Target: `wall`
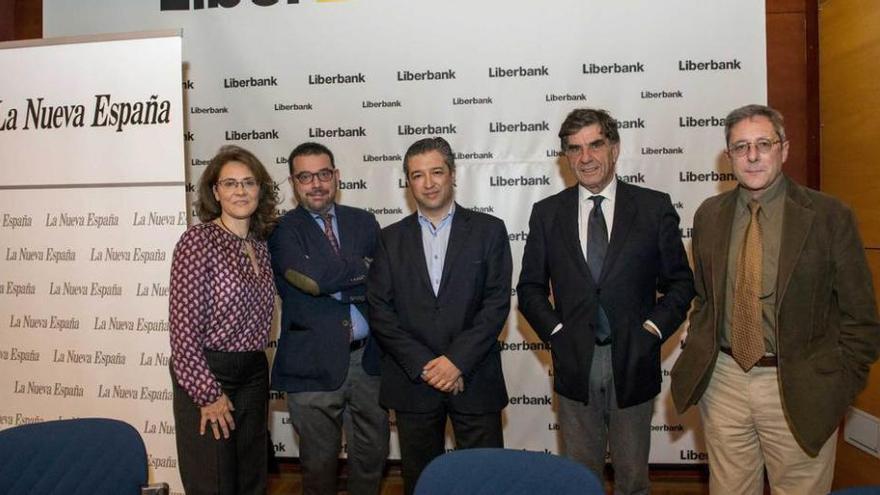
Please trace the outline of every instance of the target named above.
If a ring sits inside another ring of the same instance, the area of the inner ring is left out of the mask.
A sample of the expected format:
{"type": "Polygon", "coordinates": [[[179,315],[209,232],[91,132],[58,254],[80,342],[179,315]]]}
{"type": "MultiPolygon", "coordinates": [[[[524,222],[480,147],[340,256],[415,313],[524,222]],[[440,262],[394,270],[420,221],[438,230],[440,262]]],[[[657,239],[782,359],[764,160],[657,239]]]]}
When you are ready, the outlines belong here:
{"type": "MultiPolygon", "coordinates": [[[[797,181],[812,187],[819,187],[819,138],[817,86],[818,82],[816,41],[817,37],[816,8],[815,2],[808,0],[766,0],[767,57],[768,65],[768,101],[786,115],[786,128],[792,142],[789,160],[784,170],[797,181]]],[[[42,0],[0,0],[0,41],[42,37],[42,0]]]]}
{"type": "MultiPolygon", "coordinates": [[[[880,4],[874,0],[823,0],[819,4],[820,39],[820,80],[822,169],[821,174],[822,190],[840,198],[853,207],[857,216],[867,255],[873,274],[875,288],[880,287],[880,197],[877,192],[880,187],[880,169],[876,165],[877,139],[880,134],[880,122],[876,117],[880,109],[880,94],[875,65],[880,57],[880,4]]],[[[836,469],[835,488],[871,484],[880,485],[880,460],[840,441],[836,469]]],[[[875,364],[867,389],[857,399],[855,406],[876,417],[880,417],[880,365],[875,364]]]]}
{"type": "Polygon", "coordinates": [[[42,0],[0,0],[0,41],[40,38],[42,31],[42,0]]]}
{"type": "Polygon", "coordinates": [[[785,117],[787,134],[791,142],[790,156],[783,170],[800,183],[815,188],[819,188],[819,125],[817,51],[817,18],[815,1],[806,0],[766,0],[767,69],[768,73],[768,103],[782,112],[785,117]]]}
{"type": "MultiPolygon", "coordinates": [[[[872,0],[823,0],[819,5],[809,0],[766,0],[766,18],[769,103],[786,114],[788,134],[792,140],[792,151],[785,171],[799,182],[817,187],[837,196],[853,206],[857,214],[877,288],[880,284],[880,202],[875,191],[880,183],[880,169],[873,163],[875,139],[880,133],[880,122],[875,117],[880,111],[880,93],[871,72],[863,68],[875,66],[880,57],[880,4],[872,0]],[[820,140],[820,111],[822,131],[820,140]]],[[[38,0],[0,0],[0,41],[41,37],[42,31],[42,2],[38,0]]],[[[880,461],[842,442],[838,458],[836,486],[872,483],[880,484],[880,461]]],[[[880,417],[880,373],[875,366],[868,389],[858,399],[856,406],[880,417]]]]}

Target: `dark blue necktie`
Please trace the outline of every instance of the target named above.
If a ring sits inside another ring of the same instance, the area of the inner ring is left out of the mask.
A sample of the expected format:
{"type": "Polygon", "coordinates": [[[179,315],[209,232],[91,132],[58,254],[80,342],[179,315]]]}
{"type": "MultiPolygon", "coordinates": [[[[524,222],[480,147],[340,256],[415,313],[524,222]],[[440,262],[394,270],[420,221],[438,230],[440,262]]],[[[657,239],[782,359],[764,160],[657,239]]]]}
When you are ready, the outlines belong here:
{"type": "MultiPolygon", "coordinates": [[[[608,231],[601,205],[604,198],[601,194],[588,197],[594,204],[589,216],[588,227],[587,252],[587,263],[594,280],[598,285],[608,246],[608,231]]],[[[598,318],[596,329],[596,341],[606,341],[610,336],[610,324],[604,309],[599,305],[598,318]]]]}

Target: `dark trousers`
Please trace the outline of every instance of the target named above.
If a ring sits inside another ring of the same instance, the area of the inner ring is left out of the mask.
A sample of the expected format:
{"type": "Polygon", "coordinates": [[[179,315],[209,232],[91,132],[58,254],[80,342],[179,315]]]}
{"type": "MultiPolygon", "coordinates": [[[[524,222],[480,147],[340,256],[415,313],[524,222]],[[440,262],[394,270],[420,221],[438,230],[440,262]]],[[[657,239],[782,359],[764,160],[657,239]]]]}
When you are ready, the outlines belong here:
{"type": "Polygon", "coordinates": [[[558,413],[563,455],[588,467],[602,481],[606,462],[606,452],[610,451],[614,474],[614,494],[619,495],[647,495],[650,491],[648,466],[650,449],[651,421],[653,413],[653,400],[622,409],[617,406],[612,367],[611,344],[595,348],[590,374],[590,392],[588,405],[557,394],[559,406],[558,413]]]}
{"type": "Polygon", "coordinates": [[[432,460],[445,452],[445,436],[447,415],[453,426],[456,449],[483,448],[503,448],[503,437],[500,411],[484,414],[466,414],[454,411],[445,402],[441,407],[429,412],[419,413],[395,411],[401,457],[401,468],[405,494],[412,495],[419,476],[424,469],[432,460]]]}
{"type": "Polygon", "coordinates": [[[287,398],[291,421],[298,436],[304,495],[335,495],[337,491],[337,465],[341,444],[341,432],[345,431],[348,464],[350,469],[347,491],[352,495],[376,495],[380,494],[383,471],[389,448],[389,425],[387,412],[378,403],[380,377],[368,375],[363,369],[362,360],[364,348],[351,352],[348,373],[341,387],[337,390],[288,393],[287,398]]]}
{"type": "Polygon", "coordinates": [[[236,429],[230,432],[230,438],[216,440],[208,427],[204,435],[199,435],[201,410],[172,376],[174,394],[173,409],[176,427],[176,437],[180,475],[187,495],[265,495],[267,487],[267,428],[268,366],[265,354],[261,351],[247,352],[225,352],[205,351],[208,365],[235,409],[232,413],[236,429]]]}

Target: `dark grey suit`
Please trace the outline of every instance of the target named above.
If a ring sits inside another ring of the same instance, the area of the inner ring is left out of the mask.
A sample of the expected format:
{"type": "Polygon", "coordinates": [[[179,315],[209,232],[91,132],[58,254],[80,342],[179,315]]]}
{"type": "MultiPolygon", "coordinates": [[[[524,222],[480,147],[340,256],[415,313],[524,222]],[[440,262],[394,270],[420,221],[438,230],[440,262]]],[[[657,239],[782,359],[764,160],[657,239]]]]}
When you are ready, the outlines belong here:
{"type": "Polygon", "coordinates": [[[617,488],[626,492],[640,493],[647,490],[647,459],[650,440],[651,401],[660,391],[660,351],[662,343],[672,335],[683,321],[694,293],[693,280],[681,239],[678,216],[668,195],[618,181],[610,240],[599,281],[595,281],[580,246],[578,220],[578,185],[534,204],[518,287],[519,309],[542,340],[550,343],[554,367],[554,389],[560,396],[560,425],[565,453],[601,474],[604,461],[606,433],[610,436],[612,459],[616,468],[617,488]],[[598,313],[600,303],[610,322],[612,344],[602,347],[596,346],[598,313]],[[662,333],[662,340],[642,327],[650,319],[662,333]],[[610,392],[599,389],[613,382],[610,392]],[[562,330],[552,333],[561,322],[562,330]],[[552,288],[553,302],[549,300],[552,288]]]}

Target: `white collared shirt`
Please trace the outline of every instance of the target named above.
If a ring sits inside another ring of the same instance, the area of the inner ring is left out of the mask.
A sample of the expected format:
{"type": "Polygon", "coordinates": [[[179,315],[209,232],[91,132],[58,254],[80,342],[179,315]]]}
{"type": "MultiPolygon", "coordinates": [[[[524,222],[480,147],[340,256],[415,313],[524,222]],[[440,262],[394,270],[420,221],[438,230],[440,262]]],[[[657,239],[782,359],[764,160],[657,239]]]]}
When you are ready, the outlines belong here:
{"type": "Polygon", "coordinates": [[[582,185],[578,184],[578,209],[579,241],[584,258],[586,259],[587,252],[588,227],[590,214],[594,206],[593,201],[589,199],[591,196],[600,195],[604,198],[601,203],[602,212],[604,216],[608,234],[609,240],[612,232],[614,213],[616,202],[617,180],[616,175],[599,193],[595,194],[591,192],[582,185]]]}

